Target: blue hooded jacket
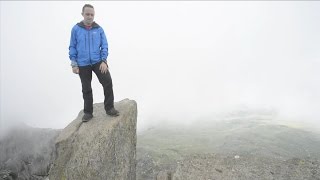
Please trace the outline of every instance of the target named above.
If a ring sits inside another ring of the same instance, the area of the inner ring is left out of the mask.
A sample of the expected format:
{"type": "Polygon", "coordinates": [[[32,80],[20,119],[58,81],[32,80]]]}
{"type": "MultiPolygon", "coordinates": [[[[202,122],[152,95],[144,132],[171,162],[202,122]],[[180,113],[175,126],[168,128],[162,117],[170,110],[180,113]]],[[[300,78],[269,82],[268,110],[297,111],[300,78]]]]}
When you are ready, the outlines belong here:
{"type": "Polygon", "coordinates": [[[97,63],[101,61],[106,61],[108,54],[108,45],[107,41],[106,36],[103,29],[97,23],[93,22],[91,30],[86,28],[83,22],[79,22],[72,29],[69,50],[69,57],[72,63],[70,64],[73,66],[83,66],[92,65],[97,63]]]}

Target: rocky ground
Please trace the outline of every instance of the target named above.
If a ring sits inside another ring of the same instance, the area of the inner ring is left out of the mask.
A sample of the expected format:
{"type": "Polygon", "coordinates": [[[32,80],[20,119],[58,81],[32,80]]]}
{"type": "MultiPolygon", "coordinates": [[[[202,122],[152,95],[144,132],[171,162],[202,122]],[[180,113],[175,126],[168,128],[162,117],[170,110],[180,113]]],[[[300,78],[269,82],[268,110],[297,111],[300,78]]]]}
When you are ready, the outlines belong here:
{"type": "MultiPolygon", "coordinates": [[[[313,180],[319,180],[320,174],[319,170],[320,148],[320,135],[319,131],[310,130],[291,122],[277,119],[273,113],[267,112],[237,112],[214,119],[199,120],[190,125],[172,125],[156,126],[145,131],[138,133],[137,142],[137,180],[166,180],[221,179],[287,179],[298,180],[302,179],[313,180]]],[[[55,140],[60,130],[42,129],[23,126],[14,129],[8,134],[0,139],[0,180],[23,179],[41,180],[46,179],[50,165],[55,140]]]]}
{"type": "Polygon", "coordinates": [[[253,179],[267,180],[271,179],[284,180],[291,179],[302,180],[300,179],[316,180],[320,180],[320,163],[318,159],[310,158],[292,158],[288,159],[282,158],[267,158],[258,156],[244,155],[240,155],[210,154],[201,154],[197,155],[192,155],[187,157],[181,162],[179,164],[175,172],[170,176],[175,180],[193,180],[197,179],[210,180],[248,180],[253,179]]]}
{"type": "Polygon", "coordinates": [[[320,143],[320,137],[319,132],[311,131],[292,123],[277,119],[274,114],[267,112],[238,112],[214,120],[200,120],[189,126],[158,126],[138,134],[137,155],[137,179],[156,179],[157,175],[159,179],[257,179],[318,179],[319,175],[320,143]]]}

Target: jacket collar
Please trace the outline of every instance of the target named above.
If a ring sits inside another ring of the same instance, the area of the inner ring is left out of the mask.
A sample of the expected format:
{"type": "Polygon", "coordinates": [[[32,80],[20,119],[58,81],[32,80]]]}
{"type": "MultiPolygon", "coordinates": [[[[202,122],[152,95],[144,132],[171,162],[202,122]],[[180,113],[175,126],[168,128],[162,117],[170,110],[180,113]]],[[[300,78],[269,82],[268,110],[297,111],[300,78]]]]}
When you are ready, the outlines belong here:
{"type": "MultiPolygon", "coordinates": [[[[92,23],[92,28],[96,28],[101,27],[95,22],[92,23]]],[[[85,28],[85,23],[84,25],[83,21],[80,22],[76,24],[79,26],[85,28]]]]}

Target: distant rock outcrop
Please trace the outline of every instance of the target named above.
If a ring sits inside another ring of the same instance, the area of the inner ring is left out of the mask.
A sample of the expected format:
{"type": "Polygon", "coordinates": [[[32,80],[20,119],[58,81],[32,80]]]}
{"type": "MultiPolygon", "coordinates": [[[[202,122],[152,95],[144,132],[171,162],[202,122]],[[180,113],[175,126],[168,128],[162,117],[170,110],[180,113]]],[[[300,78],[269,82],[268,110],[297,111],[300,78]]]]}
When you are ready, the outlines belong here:
{"type": "Polygon", "coordinates": [[[120,111],[120,116],[116,117],[111,117],[105,114],[103,103],[94,104],[94,118],[84,124],[81,120],[83,114],[82,110],[76,119],[67,126],[60,134],[56,141],[55,160],[50,170],[49,175],[49,180],[86,180],[90,179],[99,180],[111,180],[116,179],[135,180],[136,176],[136,135],[137,113],[137,106],[135,101],[126,99],[114,104],[115,108],[120,111]]]}
{"type": "Polygon", "coordinates": [[[0,180],[13,180],[17,179],[22,180],[41,180],[45,179],[48,175],[50,165],[53,161],[54,142],[60,131],[60,130],[37,128],[33,128],[24,124],[20,124],[13,127],[1,138],[0,143],[0,180]]]}

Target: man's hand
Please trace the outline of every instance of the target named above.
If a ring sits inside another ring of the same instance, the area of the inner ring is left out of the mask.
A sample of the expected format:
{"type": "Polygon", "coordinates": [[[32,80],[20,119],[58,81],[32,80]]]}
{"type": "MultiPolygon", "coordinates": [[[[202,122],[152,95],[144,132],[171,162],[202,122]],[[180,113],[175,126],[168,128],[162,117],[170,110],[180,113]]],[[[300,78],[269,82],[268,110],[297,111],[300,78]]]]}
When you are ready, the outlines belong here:
{"type": "Polygon", "coordinates": [[[73,73],[78,74],[79,74],[79,67],[73,67],[72,69],[73,73]]]}
{"type": "Polygon", "coordinates": [[[106,63],[102,62],[100,65],[99,70],[100,70],[102,74],[106,74],[108,70],[108,65],[106,63]]]}

